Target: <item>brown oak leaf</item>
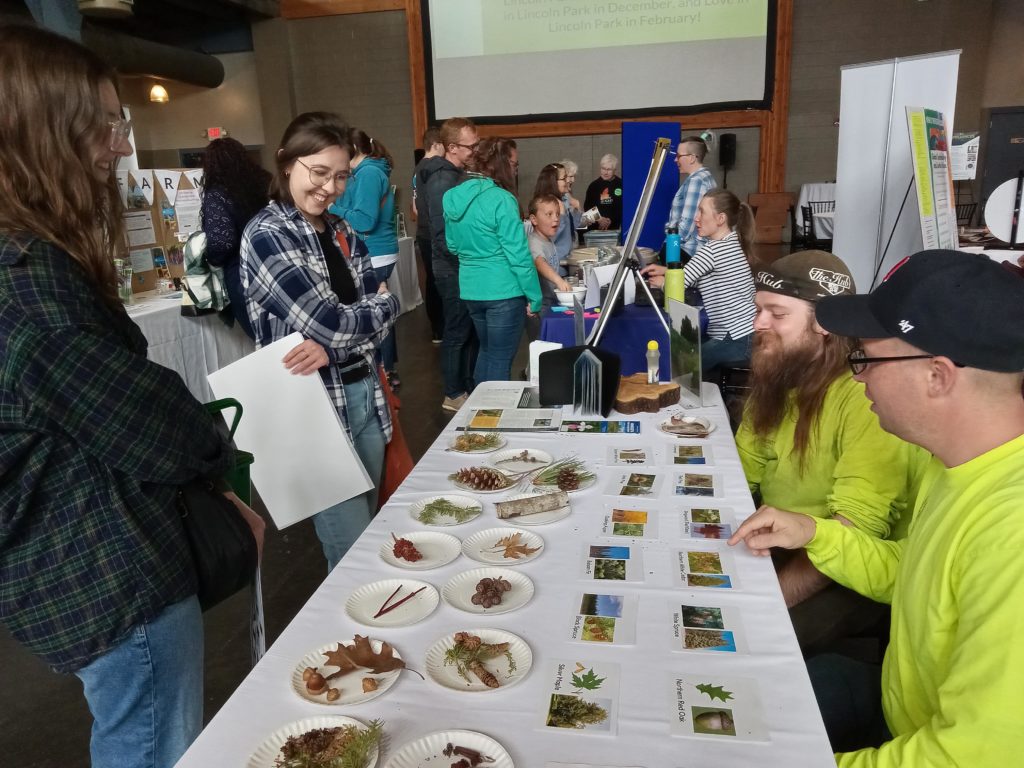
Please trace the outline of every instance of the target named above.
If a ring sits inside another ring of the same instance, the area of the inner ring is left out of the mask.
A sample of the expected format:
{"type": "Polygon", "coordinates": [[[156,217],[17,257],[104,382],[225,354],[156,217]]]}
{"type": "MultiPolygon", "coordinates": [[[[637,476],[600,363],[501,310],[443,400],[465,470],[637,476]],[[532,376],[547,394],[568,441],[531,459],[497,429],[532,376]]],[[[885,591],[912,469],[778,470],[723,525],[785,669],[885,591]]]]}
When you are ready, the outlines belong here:
{"type": "Polygon", "coordinates": [[[489,551],[496,552],[501,551],[504,558],[511,559],[516,559],[533,554],[535,552],[539,551],[540,547],[530,547],[521,542],[523,537],[521,531],[513,534],[503,537],[493,544],[489,551]]]}
{"type": "Polygon", "coordinates": [[[345,645],[339,642],[336,650],[324,653],[327,664],[339,667],[339,671],[335,675],[349,672],[357,668],[367,668],[376,674],[380,674],[405,667],[405,661],[394,657],[392,645],[383,641],[379,652],[374,652],[369,638],[356,634],[352,645],[345,645]]]}

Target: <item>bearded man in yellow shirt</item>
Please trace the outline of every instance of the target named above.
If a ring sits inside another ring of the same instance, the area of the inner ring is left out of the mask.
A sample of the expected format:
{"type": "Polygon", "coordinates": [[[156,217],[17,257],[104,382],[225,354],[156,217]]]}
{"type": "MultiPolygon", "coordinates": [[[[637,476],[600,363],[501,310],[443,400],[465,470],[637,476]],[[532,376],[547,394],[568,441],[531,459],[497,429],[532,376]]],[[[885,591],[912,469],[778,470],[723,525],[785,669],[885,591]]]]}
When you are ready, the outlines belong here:
{"type": "MultiPolygon", "coordinates": [[[[845,360],[856,341],[827,331],[815,321],[814,307],[822,297],[855,293],[855,286],[847,266],[835,255],[821,251],[801,251],[782,258],[755,274],[755,339],[752,356],[751,389],[735,439],[750,490],[760,505],[842,522],[881,539],[891,535],[905,505],[909,446],[883,431],[865,396],[863,385],[853,379],[845,360]]],[[[803,551],[775,553],[780,585],[802,650],[807,656],[829,648],[839,639],[882,623],[888,609],[835,583],[815,568],[803,551]]]]}
{"type": "Polygon", "coordinates": [[[914,254],[871,294],[824,299],[817,308],[817,322],[831,331],[861,338],[862,347],[850,355],[850,364],[885,429],[935,454],[924,471],[907,538],[885,542],[837,522],[762,508],[741,525],[729,543],[744,541],[755,554],[767,555],[772,547],[805,548],[812,562],[832,579],[893,606],[890,642],[881,669],[830,654],[814,659],[807,665],[840,768],[997,768],[1020,764],[1020,725],[1024,717],[1024,612],[1024,330],[1024,277],[980,255],[934,250],[914,254]]]}

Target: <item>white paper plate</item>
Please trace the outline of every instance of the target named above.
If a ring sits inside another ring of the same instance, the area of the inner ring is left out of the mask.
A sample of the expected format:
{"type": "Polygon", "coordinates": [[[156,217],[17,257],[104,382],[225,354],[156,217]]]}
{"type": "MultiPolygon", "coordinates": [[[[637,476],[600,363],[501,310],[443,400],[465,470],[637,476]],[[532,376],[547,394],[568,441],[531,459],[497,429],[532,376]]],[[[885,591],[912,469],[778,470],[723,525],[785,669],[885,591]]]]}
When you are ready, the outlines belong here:
{"type": "Polygon", "coordinates": [[[422,556],[420,560],[413,562],[396,557],[393,552],[395,542],[390,538],[381,546],[380,557],[389,564],[396,567],[413,570],[423,570],[436,568],[448,564],[457,558],[461,551],[461,542],[457,537],[439,532],[427,531],[402,533],[396,537],[411,541],[422,556]]]}
{"type": "MultiPolygon", "coordinates": [[[[566,491],[569,493],[573,493],[585,490],[593,486],[597,481],[597,477],[595,473],[593,476],[588,479],[581,481],[577,488],[566,491]]],[[[559,489],[555,483],[547,484],[538,483],[535,479],[531,481],[532,487],[541,490],[546,490],[550,491],[559,489]]]]}
{"type": "Polygon", "coordinates": [[[485,493],[501,493],[506,492],[514,488],[516,484],[521,477],[517,477],[516,474],[491,467],[487,468],[498,472],[509,478],[510,484],[502,488],[488,489],[477,489],[449,477],[449,481],[457,488],[476,494],[485,493]]]}
{"type": "Polygon", "coordinates": [[[517,473],[538,470],[550,464],[553,460],[552,456],[547,452],[536,449],[509,449],[494,453],[487,461],[491,466],[507,472],[517,473]],[[524,453],[527,458],[523,458],[524,453]]]}
{"type": "Polygon", "coordinates": [[[402,746],[385,764],[385,768],[424,768],[424,766],[436,766],[436,768],[444,768],[459,760],[455,755],[448,759],[443,753],[449,743],[478,751],[493,762],[482,763],[480,768],[514,768],[511,758],[506,750],[495,740],[481,733],[462,730],[450,730],[433,733],[402,746]]]}
{"type": "Polygon", "coordinates": [[[438,590],[428,583],[411,579],[390,579],[375,582],[361,586],[350,595],[346,603],[346,612],[350,618],[364,625],[378,627],[398,627],[414,624],[432,613],[439,603],[438,590]],[[399,607],[374,619],[374,617],[384,602],[400,585],[402,588],[391,602],[393,604],[424,586],[422,591],[399,607]]]}
{"type": "MultiPolygon", "coordinates": [[[[569,504],[547,512],[504,519],[499,519],[502,523],[520,526],[531,526],[549,524],[564,519],[572,513],[569,504]]],[[[552,491],[550,489],[541,491],[540,489],[510,496],[504,501],[509,501],[543,495],[552,491]]]]}
{"type": "Polygon", "coordinates": [[[497,443],[494,447],[471,450],[461,450],[455,447],[458,437],[453,438],[448,445],[448,450],[453,452],[469,454],[489,453],[500,449],[507,445],[507,438],[499,434],[497,443]]]}
{"type": "Polygon", "coordinates": [[[463,553],[468,557],[483,563],[506,566],[512,566],[531,561],[543,553],[544,543],[543,539],[535,533],[515,528],[494,528],[480,531],[465,539],[462,546],[463,553]],[[497,542],[504,537],[519,536],[519,544],[532,548],[536,547],[537,551],[517,557],[504,557],[504,550],[490,551],[498,548],[497,542]]]}
{"type": "Polygon", "coordinates": [[[499,629],[472,629],[472,634],[479,636],[483,642],[491,644],[509,642],[509,649],[516,669],[509,674],[507,658],[503,655],[484,661],[484,665],[499,681],[499,688],[489,688],[467,669],[470,682],[459,675],[454,664],[445,667],[445,653],[454,646],[454,631],[439,640],[428,649],[426,656],[426,668],[428,676],[440,685],[454,690],[468,692],[495,692],[503,690],[522,680],[528,673],[532,665],[532,652],[527,643],[514,634],[499,629]]]}
{"type": "Polygon", "coordinates": [[[659,429],[667,434],[677,437],[686,438],[701,438],[715,431],[717,425],[713,422],[706,418],[698,416],[684,416],[679,419],[683,423],[679,425],[674,425],[671,420],[663,422],[659,425],[659,429]],[[675,429],[685,428],[688,424],[697,427],[701,427],[705,430],[705,434],[698,434],[683,432],[671,431],[675,429]]]}
{"type": "Polygon", "coordinates": [[[410,514],[416,521],[421,522],[419,515],[427,505],[435,501],[443,499],[461,507],[475,509],[475,514],[461,522],[452,517],[445,515],[438,515],[435,522],[422,524],[444,527],[458,525],[469,522],[477,517],[482,511],[482,504],[474,498],[465,495],[452,493],[431,496],[420,500],[410,505],[410,514]]]}
{"type": "MultiPolygon", "coordinates": [[[[364,703],[381,695],[394,685],[401,673],[401,669],[377,674],[366,668],[359,668],[329,680],[327,686],[340,689],[341,697],[330,703],[326,697],[326,690],[317,696],[308,691],[302,676],[306,667],[316,667],[325,677],[338,668],[327,664],[325,653],[336,649],[339,643],[331,643],[307,654],[301,659],[293,673],[292,682],[293,688],[302,698],[315,703],[330,706],[341,706],[364,703]],[[361,680],[366,677],[372,677],[378,682],[378,688],[370,692],[363,692],[361,680]]],[[[383,645],[382,641],[370,638],[370,643],[374,653],[379,652],[383,645]]],[[[401,659],[399,652],[393,648],[393,657],[401,659]]],[[[344,642],[345,646],[354,643],[354,638],[344,642]]]]}
{"type": "Polygon", "coordinates": [[[521,573],[501,568],[477,568],[455,575],[442,587],[442,595],[445,601],[456,608],[474,614],[496,614],[507,613],[518,609],[529,603],[534,593],[534,585],[531,579],[521,573]],[[473,603],[471,599],[475,593],[478,582],[485,577],[495,579],[500,577],[505,579],[512,585],[512,589],[504,593],[500,604],[487,608],[473,603]]]}
{"type": "MultiPolygon", "coordinates": [[[[315,729],[341,727],[347,725],[355,725],[365,728],[366,724],[353,718],[335,715],[309,718],[294,722],[280,728],[264,741],[251,755],[247,764],[247,768],[274,768],[277,759],[281,748],[289,737],[296,736],[315,729]]],[[[379,755],[379,749],[374,749],[363,768],[372,768],[376,765],[379,755]]]]}

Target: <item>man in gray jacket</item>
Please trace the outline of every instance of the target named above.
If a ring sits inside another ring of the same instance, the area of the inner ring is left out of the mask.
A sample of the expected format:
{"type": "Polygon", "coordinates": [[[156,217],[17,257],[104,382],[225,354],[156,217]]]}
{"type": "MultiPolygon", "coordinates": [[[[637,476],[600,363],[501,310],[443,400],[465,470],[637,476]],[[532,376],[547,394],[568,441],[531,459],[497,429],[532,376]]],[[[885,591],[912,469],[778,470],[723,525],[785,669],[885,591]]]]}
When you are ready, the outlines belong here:
{"type": "Polygon", "coordinates": [[[463,168],[479,141],[475,125],[466,118],[452,118],[441,124],[440,133],[445,155],[424,160],[417,175],[417,187],[422,193],[431,233],[432,262],[437,289],[444,306],[444,329],[441,346],[441,365],[445,391],[442,408],[455,412],[464,404],[473,386],[472,375],[478,346],[470,317],[460,297],[457,257],[449,251],[446,240],[442,200],[445,193],[462,180],[463,168]]]}

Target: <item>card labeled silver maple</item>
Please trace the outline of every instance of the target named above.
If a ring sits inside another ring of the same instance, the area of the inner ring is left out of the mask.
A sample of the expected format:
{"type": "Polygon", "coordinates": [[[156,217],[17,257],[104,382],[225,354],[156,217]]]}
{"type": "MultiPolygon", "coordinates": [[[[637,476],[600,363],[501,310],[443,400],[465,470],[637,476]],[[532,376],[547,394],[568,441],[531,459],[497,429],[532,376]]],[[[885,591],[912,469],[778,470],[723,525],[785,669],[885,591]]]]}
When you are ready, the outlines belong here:
{"type": "Polygon", "coordinates": [[[620,673],[618,664],[590,659],[554,659],[547,667],[543,720],[543,727],[570,730],[577,734],[614,735],[617,730],[620,673]]]}

